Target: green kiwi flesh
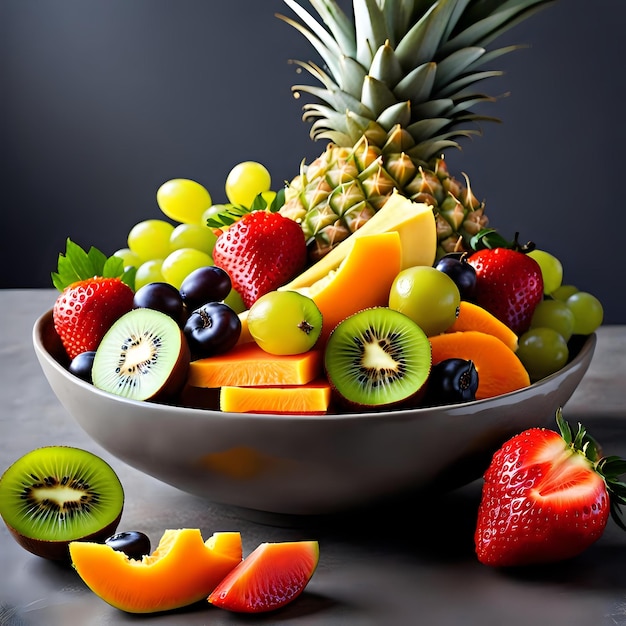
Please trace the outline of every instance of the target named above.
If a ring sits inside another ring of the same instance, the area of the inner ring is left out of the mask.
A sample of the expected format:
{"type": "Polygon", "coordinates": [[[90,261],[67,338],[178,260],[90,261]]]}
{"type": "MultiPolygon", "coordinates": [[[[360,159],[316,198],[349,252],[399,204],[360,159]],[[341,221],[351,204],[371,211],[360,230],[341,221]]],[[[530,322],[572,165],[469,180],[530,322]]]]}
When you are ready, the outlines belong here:
{"type": "Polygon", "coordinates": [[[28,551],[39,556],[53,560],[67,560],[69,556],[68,545],[70,541],[79,540],[103,541],[114,532],[119,523],[124,505],[124,491],[117,474],[103,459],[85,450],[67,446],[49,446],[32,450],[13,463],[0,478],[0,513],[7,527],[17,542],[28,551]]]}
{"type": "Polygon", "coordinates": [[[186,380],[190,358],[189,348],[182,331],[176,322],[169,316],[156,310],[145,308],[139,308],[130,311],[117,320],[103,337],[96,351],[92,371],[93,385],[102,390],[134,400],[158,400],[170,398],[181,390],[186,380]]]}
{"type": "Polygon", "coordinates": [[[420,327],[405,315],[386,307],[373,307],[358,312],[339,323],[330,335],[325,352],[325,369],[333,388],[346,403],[358,407],[381,407],[399,404],[415,396],[424,386],[431,368],[432,358],[430,342],[420,327]]]}

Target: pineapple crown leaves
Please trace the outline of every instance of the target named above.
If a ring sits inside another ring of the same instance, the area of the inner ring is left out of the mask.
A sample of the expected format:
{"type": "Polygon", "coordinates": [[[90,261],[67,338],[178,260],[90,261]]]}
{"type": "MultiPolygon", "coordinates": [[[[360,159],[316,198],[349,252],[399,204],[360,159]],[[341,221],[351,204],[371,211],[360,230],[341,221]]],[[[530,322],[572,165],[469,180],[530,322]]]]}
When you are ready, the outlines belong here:
{"type": "Polygon", "coordinates": [[[626,531],[626,525],[622,518],[621,506],[626,505],[626,483],[618,479],[626,473],[626,460],[616,456],[601,456],[601,450],[595,439],[588,434],[585,427],[579,423],[577,430],[573,433],[571,427],[563,417],[562,408],[559,408],[556,413],[556,419],[559,431],[566,444],[574,450],[584,455],[591,463],[596,471],[604,480],[610,499],[610,511],[612,519],[621,529],[626,531]]]}
{"type": "Polygon", "coordinates": [[[310,43],[325,63],[325,71],[313,62],[293,61],[309,73],[323,86],[293,85],[294,94],[307,93],[319,102],[304,105],[304,121],[318,120],[311,129],[312,139],[325,139],[342,146],[353,145],[358,137],[348,131],[349,122],[341,120],[352,113],[375,121],[388,131],[397,122],[410,129],[412,123],[428,117],[439,117],[446,120],[446,124],[414,148],[412,156],[426,161],[444,148],[460,147],[456,139],[477,132],[464,127],[468,122],[499,121],[495,118],[471,113],[470,108],[482,102],[493,102],[494,98],[482,93],[471,93],[473,86],[486,79],[502,75],[500,71],[478,69],[521,46],[509,46],[487,51],[486,46],[503,33],[555,0],[377,0],[353,0],[353,21],[346,15],[334,0],[309,0],[319,17],[319,21],[295,0],[283,0],[298,17],[293,19],[280,14],[276,16],[298,30],[310,43]],[[406,116],[406,110],[410,111],[410,121],[394,119],[396,115],[406,116]]]}
{"type": "Polygon", "coordinates": [[[278,212],[283,205],[285,200],[285,189],[281,188],[269,205],[261,193],[257,195],[251,205],[248,207],[241,204],[230,204],[224,205],[224,209],[212,215],[208,218],[206,223],[209,228],[220,229],[231,225],[240,219],[246,214],[262,210],[267,211],[271,213],[278,212]]]}
{"type": "Polygon", "coordinates": [[[87,251],[69,238],[66,241],[66,252],[59,254],[57,272],[51,272],[53,286],[62,292],[65,288],[74,283],[95,277],[112,278],[119,278],[134,291],[134,284],[135,268],[124,269],[123,259],[114,255],[109,257],[93,246],[87,251]]]}

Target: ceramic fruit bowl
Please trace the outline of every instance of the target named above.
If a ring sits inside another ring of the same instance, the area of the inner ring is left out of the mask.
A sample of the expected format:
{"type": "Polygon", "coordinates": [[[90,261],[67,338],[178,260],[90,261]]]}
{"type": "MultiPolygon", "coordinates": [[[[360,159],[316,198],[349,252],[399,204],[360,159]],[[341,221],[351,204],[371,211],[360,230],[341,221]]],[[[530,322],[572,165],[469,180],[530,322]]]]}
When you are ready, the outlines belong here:
{"type": "Polygon", "coordinates": [[[567,402],[587,370],[596,346],[596,335],[590,335],[572,350],[572,359],[562,370],[522,390],[490,399],[440,407],[370,413],[317,415],[237,414],[128,400],[102,391],[67,372],[62,348],[53,327],[50,310],[39,318],[33,328],[34,349],[48,381],[61,403],[92,438],[118,458],[141,471],[182,490],[215,502],[273,514],[308,515],[335,513],[364,506],[408,492],[439,486],[460,486],[480,477],[493,453],[507,438],[531,426],[553,426],[556,409],[567,402]]]}

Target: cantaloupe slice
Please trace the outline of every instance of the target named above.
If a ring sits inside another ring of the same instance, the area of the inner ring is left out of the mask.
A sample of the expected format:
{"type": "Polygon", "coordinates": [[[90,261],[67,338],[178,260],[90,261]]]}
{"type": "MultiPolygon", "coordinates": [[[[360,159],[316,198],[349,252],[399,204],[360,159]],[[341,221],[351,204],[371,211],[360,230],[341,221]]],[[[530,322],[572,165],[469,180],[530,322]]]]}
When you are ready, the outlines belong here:
{"type": "Polygon", "coordinates": [[[448,332],[452,332],[473,330],[487,333],[495,336],[505,343],[511,350],[516,351],[518,346],[518,337],[516,333],[500,320],[491,313],[482,307],[474,303],[462,300],[459,307],[459,314],[454,323],[449,327],[448,332]]]}
{"type": "Polygon", "coordinates": [[[141,561],[136,561],[104,544],[85,542],[73,542],[68,546],[73,566],[90,589],[106,602],[117,608],[130,613],[147,613],[170,610],[189,605],[207,596],[226,575],[242,561],[242,545],[240,532],[217,532],[204,542],[199,529],[179,529],[165,531],[155,551],[141,561]]]}
{"type": "Polygon", "coordinates": [[[460,358],[473,361],[478,373],[479,381],[475,399],[482,399],[492,397],[530,386],[529,375],[517,355],[504,343],[493,335],[477,331],[459,331],[446,333],[429,337],[432,350],[432,361],[434,365],[448,358],[460,358]]]}
{"type": "Polygon", "coordinates": [[[332,271],[336,270],[349,254],[356,241],[364,236],[397,231],[400,237],[402,252],[401,269],[418,265],[432,265],[435,259],[437,247],[436,223],[432,207],[422,203],[415,203],[395,191],[377,213],[355,232],[335,247],[319,261],[292,280],[283,288],[297,290],[304,287],[309,287],[323,278],[332,271]]]}
{"type": "Polygon", "coordinates": [[[388,305],[390,287],[402,266],[402,250],[400,238],[397,231],[379,234],[362,236],[355,240],[347,256],[338,268],[310,286],[294,290],[313,298],[322,314],[322,332],[319,341],[321,345],[337,324],[346,318],[360,310],[371,307],[388,305]]]}
{"type": "Polygon", "coordinates": [[[236,346],[226,353],[196,360],[190,363],[187,383],[192,386],[205,387],[279,385],[304,385],[321,376],[323,367],[323,351],[315,349],[298,355],[275,355],[265,352],[253,341],[236,346]]]}
{"type": "Polygon", "coordinates": [[[220,394],[220,410],[224,412],[240,412],[249,413],[322,414],[327,412],[331,397],[331,388],[328,380],[322,379],[303,385],[250,387],[240,387],[228,386],[222,387],[220,394]]]}

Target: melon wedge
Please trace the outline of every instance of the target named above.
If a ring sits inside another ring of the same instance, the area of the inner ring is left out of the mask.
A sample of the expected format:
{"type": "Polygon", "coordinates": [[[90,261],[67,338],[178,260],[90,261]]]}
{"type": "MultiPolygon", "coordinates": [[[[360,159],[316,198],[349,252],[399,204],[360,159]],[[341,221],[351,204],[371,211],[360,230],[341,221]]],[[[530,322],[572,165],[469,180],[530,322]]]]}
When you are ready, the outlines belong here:
{"type": "Polygon", "coordinates": [[[402,267],[402,248],[399,234],[395,231],[379,234],[362,236],[354,240],[353,244],[348,254],[339,267],[308,287],[294,289],[314,299],[322,314],[322,331],[319,342],[323,343],[338,323],[360,310],[377,306],[387,306],[391,285],[402,267]]]}
{"type": "Polygon", "coordinates": [[[205,543],[199,529],[179,529],[165,531],[155,551],[141,561],[130,560],[126,555],[104,544],[85,542],[70,542],[69,549],[72,563],[79,575],[91,590],[110,605],[130,613],[148,613],[170,610],[189,605],[207,597],[221,580],[242,561],[242,545],[240,532],[215,532],[205,543]]]}
{"type": "Polygon", "coordinates": [[[224,386],[220,392],[220,410],[224,412],[305,414],[323,414],[327,412],[331,397],[331,388],[329,382],[325,379],[314,381],[305,385],[246,387],[224,386]]]}
{"type": "Polygon", "coordinates": [[[361,237],[390,232],[397,232],[400,237],[402,252],[401,269],[418,265],[433,265],[436,256],[437,242],[436,224],[432,207],[422,203],[415,203],[395,191],[379,211],[360,228],[334,248],[320,260],[280,289],[295,290],[311,286],[331,272],[337,269],[350,253],[354,245],[361,237]]]}
{"type": "Polygon", "coordinates": [[[321,376],[323,367],[323,355],[321,350],[312,350],[298,355],[275,355],[265,352],[253,341],[236,346],[226,353],[196,360],[190,363],[187,383],[192,386],[203,387],[281,385],[304,385],[321,376]]]}

